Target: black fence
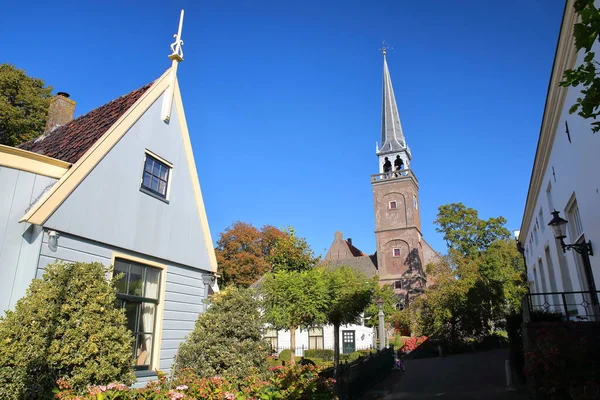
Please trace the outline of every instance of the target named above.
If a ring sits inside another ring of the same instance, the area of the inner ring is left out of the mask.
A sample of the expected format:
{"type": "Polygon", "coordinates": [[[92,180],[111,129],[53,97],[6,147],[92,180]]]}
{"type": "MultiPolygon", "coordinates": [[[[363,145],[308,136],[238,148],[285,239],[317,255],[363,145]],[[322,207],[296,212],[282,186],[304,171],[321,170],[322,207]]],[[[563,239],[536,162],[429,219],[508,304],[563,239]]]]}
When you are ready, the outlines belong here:
{"type": "MultiPolygon", "coordinates": [[[[337,394],[341,400],[353,400],[357,399],[376,383],[387,376],[394,366],[394,349],[391,347],[358,359],[357,361],[350,363],[341,363],[337,374],[336,381],[337,394]]],[[[321,372],[320,376],[327,378],[333,378],[334,373],[333,368],[321,372]]]]}
{"type": "Polygon", "coordinates": [[[600,321],[600,312],[598,292],[586,291],[574,291],[566,292],[530,293],[526,294],[523,300],[523,322],[533,322],[537,320],[546,320],[550,319],[566,321],[600,321]]]}

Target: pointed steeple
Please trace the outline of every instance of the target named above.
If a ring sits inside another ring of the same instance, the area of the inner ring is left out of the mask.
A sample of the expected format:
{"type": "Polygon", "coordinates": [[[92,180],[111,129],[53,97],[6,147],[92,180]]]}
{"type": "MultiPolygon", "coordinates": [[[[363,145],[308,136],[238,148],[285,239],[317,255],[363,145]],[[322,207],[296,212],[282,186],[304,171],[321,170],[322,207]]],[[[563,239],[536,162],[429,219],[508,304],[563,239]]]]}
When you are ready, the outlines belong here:
{"type": "Polygon", "coordinates": [[[402,152],[407,152],[410,159],[410,153],[407,147],[401,124],[391,79],[387,63],[386,52],[384,49],[383,82],[382,126],[381,144],[377,152],[378,155],[402,152]]]}

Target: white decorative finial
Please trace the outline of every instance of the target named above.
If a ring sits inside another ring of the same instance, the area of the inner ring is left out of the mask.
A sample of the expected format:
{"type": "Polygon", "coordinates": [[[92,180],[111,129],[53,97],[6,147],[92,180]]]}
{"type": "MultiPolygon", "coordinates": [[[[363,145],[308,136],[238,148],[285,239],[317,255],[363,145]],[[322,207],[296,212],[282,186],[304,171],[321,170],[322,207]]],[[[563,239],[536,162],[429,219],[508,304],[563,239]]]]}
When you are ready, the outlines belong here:
{"type": "Polygon", "coordinates": [[[378,49],[383,52],[384,57],[387,53],[387,50],[393,50],[393,47],[388,44],[387,45],[385,41],[386,40],[382,41],[382,48],[378,49]]]}
{"type": "Polygon", "coordinates": [[[184,14],[183,8],[181,11],[179,25],[178,29],[178,33],[173,35],[175,40],[170,46],[173,53],[168,57],[172,60],[183,61],[183,52],[182,47],[184,43],[182,39],[181,39],[184,14]]]}

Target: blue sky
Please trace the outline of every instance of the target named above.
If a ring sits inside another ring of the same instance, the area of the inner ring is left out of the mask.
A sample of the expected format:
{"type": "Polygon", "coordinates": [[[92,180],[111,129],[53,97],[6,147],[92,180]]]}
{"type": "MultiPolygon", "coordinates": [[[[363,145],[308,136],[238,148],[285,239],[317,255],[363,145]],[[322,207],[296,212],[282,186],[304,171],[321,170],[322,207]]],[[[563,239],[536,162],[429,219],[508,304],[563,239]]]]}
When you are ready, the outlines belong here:
{"type": "Polygon", "coordinates": [[[77,116],[157,78],[171,64],[167,57],[181,7],[187,11],[183,31],[185,61],[178,68],[181,88],[213,240],[229,225],[238,219],[256,225],[293,226],[320,254],[331,244],[335,230],[340,230],[362,250],[369,253],[375,251],[373,203],[369,175],[378,172],[375,143],[380,138],[382,57],[378,49],[384,39],[395,47],[387,56],[405,135],[413,155],[412,167],[419,180],[423,236],[439,251],[445,251],[445,244],[433,225],[439,205],[460,201],[480,211],[480,217],[506,216],[510,230],[519,230],[564,3],[560,0],[494,1],[467,0],[407,1],[241,1],[223,0],[210,2],[116,2],[14,2],[0,14],[0,63],[9,62],[44,80],[58,91],[67,91],[77,103],[77,116]]]}

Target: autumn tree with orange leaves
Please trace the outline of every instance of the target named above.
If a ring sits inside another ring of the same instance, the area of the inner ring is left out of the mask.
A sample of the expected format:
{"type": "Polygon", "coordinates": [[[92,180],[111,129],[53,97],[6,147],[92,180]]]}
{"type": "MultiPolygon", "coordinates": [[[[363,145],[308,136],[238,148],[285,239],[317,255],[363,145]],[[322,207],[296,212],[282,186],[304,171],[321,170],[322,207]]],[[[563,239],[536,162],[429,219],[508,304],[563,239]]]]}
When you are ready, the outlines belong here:
{"type": "Polygon", "coordinates": [[[286,233],[273,226],[265,225],[259,229],[250,224],[238,221],[233,224],[220,234],[215,251],[221,277],[220,282],[223,286],[230,285],[241,287],[247,287],[259,279],[262,275],[271,270],[271,264],[268,260],[272,250],[278,240],[288,237],[286,233]]]}

